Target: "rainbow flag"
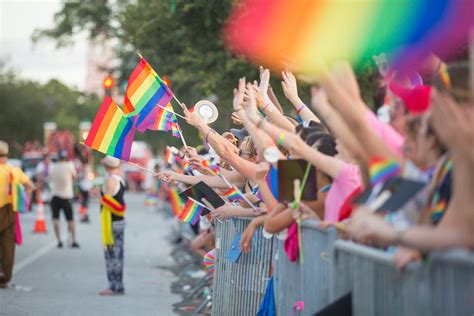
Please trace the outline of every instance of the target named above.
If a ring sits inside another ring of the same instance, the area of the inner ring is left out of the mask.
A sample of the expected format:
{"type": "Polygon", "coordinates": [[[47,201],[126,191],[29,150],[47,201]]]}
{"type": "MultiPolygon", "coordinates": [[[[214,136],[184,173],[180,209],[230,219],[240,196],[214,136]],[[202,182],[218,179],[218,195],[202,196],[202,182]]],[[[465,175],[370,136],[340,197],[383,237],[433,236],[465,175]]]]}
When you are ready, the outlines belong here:
{"type": "Polygon", "coordinates": [[[19,183],[12,183],[10,189],[9,194],[11,198],[12,206],[13,210],[22,213],[26,212],[28,208],[28,205],[27,196],[23,186],[19,183]]]}
{"type": "Polygon", "coordinates": [[[205,255],[203,258],[203,263],[207,268],[210,271],[208,272],[213,272],[215,269],[215,260],[216,258],[215,253],[215,249],[214,249],[205,254],[205,255]]]}
{"type": "Polygon", "coordinates": [[[171,188],[168,193],[169,193],[169,199],[173,212],[177,218],[181,214],[183,206],[183,202],[176,188],[171,188]]]}
{"type": "Polygon", "coordinates": [[[278,70],[284,69],[291,65],[295,71],[300,70],[306,73],[317,73],[323,61],[329,63],[341,60],[347,60],[357,65],[383,52],[387,53],[395,67],[407,70],[421,61],[432,51],[442,57],[454,53],[462,46],[466,46],[469,29],[474,23],[474,1],[458,0],[330,0],[300,0],[296,1],[280,0],[239,0],[228,20],[224,30],[224,39],[226,46],[239,55],[243,55],[256,63],[278,70]]]}
{"type": "Polygon", "coordinates": [[[212,172],[217,175],[220,176],[222,175],[220,169],[219,165],[216,163],[212,163],[207,160],[202,160],[202,165],[207,168],[211,169],[212,172]]]}
{"type": "Polygon", "coordinates": [[[194,225],[197,221],[204,207],[192,199],[188,198],[188,200],[185,205],[182,211],[178,217],[179,221],[190,223],[194,225]]]}
{"type": "Polygon", "coordinates": [[[173,136],[178,138],[180,137],[178,123],[176,116],[171,112],[174,112],[172,107],[170,103],[168,103],[165,108],[169,110],[168,111],[162,108],[158,107],[157,114],[156,118],[153,124],[149,129],[152,130],[167,131],[171,131],[173,136]]]}
{"type": "Polygon", "coordinates": [[[370,179],[372,186],[385,181],[399,174],[401,169],[399,164],[395,160],[391,159],[379,158],[373,158],[369,165],[369,173],[370,179]]]}
{"type": "Polygon", "coordinates": [[[224,195],[228,200],[232,202],[236,201],[241,198],[241,197],[238,191],[234,188],[230,188],[229,190],[224,193],[224,195]]]}
{"type": "Polygon", "coordinates": [[[114,102],[111,97],[106,96],[95,118],[86,140],[85,141],[85,145],[105,154],[118,158],[122,160],[128,161],[130,157],[131,147],[135,135],[134,123],[135,119],[127,118],[119,107],[114,102]]]}
{"type": "Polygon", "coordinates": [[[169,165],[172,165],[175,161],[175,157],[173,153],[171,151],[170,147],[167,146],[166,148],[165,155],[165,163],[169,165]]]}
{"type": "Polygon", "coordinates": [[[155,105],[159,104],[164,107],[168,104],[173,96],[172,92],[147,62],[144,58],[141,58],[139,63],[130,76],[128,82],[125,95],[124,104],[124,111],[128,117],[138,115],[136,127],[139,132],[143,132],[147,129],[152,128],[155,124],[160,108],[155,105]]]}

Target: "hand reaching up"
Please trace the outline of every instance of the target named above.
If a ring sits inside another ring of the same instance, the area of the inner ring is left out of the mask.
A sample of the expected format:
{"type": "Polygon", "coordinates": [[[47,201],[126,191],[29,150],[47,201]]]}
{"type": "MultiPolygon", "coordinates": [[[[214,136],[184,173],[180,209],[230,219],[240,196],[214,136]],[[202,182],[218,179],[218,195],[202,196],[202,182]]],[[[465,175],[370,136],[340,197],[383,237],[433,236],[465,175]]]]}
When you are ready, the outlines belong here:
{"type": "Polygon", "coordinates": [[[283,90],[285,96],[295,107],[299,106],[303,103],[298,95],[297,86],[297,82],[295,77],[291,72],[287,71],[282,71],[282,73],[283,81],[281,82],[283,90]]]}
{"type": "Polygon", "coordinates": [[[241,78],[240,78],[238,83],[238,87],[233,90],[234,95],[233,102],[233,108],[236,112],[237,111],[241,108],[242,108],[242,103],[244,99],[244,95],[246,83],[245,77],[241,78]]]}
{"type": "Polygon", "coordinates": [[[207,125],[202,119],[193,112],[188,111],[190,110],[184,109],[184,115],[188,124],[197,128],[198,128],[201,126],[207,125]]]}

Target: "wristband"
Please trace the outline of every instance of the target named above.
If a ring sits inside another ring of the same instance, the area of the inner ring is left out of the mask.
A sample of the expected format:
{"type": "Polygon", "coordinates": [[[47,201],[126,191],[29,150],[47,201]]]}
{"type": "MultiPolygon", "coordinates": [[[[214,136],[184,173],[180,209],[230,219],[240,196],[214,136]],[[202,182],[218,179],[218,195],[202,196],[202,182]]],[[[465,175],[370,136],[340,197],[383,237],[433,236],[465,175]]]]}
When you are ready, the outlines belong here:
{"type": "Polygon", "coordinates": [[[289,207],[294,210],[297,209],[298,209],[298,203],[295,201],[291,202],[291,204],[290,202],[289,207]]]}
{"type": "Polygon", "coordinates": [[[206,132],[205,143],[208,144],[208,140],[209,134],[210,133],[212,129],[210,128],[209,127],[207,134],[206,132]]]}
{"type": "Polygon", "coordinates": [[[256,126],[258,127],[256,128],[261,128],[261,127],[263,123],[267,118],[265,117],[261,117],[260,120],[256,126]]]}
{"type": "Polygon", "coordinates": [[[271,103],[267,103],[261,110],[262,113],[264,113],[268,106],[269,108],[270,104],[271,103]]]}
{"type": "Polygon", "coordinates": [[[296,110],[296,113],[299,114],[300,114],[300,112],[307,106],[304,104],[302,104],[299,109],[296,110]]]}
{"type": "Polygon", "coordinates": [[[277,143],[278,145],[282,146],[283,144],[283,142],[285,138],[285,133],[283,132],[278,136],[277,143]]]}

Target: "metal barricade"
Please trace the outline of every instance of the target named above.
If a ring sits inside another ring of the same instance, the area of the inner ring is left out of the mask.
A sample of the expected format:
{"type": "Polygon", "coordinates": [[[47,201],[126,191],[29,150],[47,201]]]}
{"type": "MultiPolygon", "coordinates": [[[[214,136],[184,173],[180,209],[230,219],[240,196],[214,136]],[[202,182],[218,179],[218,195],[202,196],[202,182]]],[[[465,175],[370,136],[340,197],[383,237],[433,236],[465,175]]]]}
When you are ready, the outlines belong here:
{"type": "Polygon", "coordinates": [[[429,299],[429,282],[426,270],[421,268],[419,264],[410,264],[402,271],[398,271],[393,264],[393,254],[380,250],[346,241],[339,240],[335,244],[333,256],[334,267],[332,275],[334,281],[332,295],[332,301],[350,292],[352,293],[352,305],[353,315],[426,315],[430,308],[429,299]]]}
{"type": "Polygon", "coordinates": [[[302,222],[302,234],[303,262],[290,262],[285,253],[283,246],[284,242],[275,238],[274,243],[275,260],[274,283],[274,289],[277,315],[292,315],[294,308],[296,302],[302,301],[304,304],[304,309],[297,315],[312,315],[329,303],[330,274],[331,258],[331,249],[333,244],[337,237],[335,228],[325,229],[316,228],[317,222],[313,221],[302,222]]]}
{"type": "Polygon", "coordinates": [[[429,274],[431,286],[431,315],[439,316],[444,315],[449,315],[470,316],[474,315],[474,252],[470,252],[465,250],[458,249],[444,252],[439,252],[431,254],[429,258],[429,274]]]}
{"type": "Polygon", "coordinates": [[[216,257],[213,290],[213,300],[212,315],[220,316],[223,315],[256,315],[261,302],[264,295],[271,268],[272,246],[272,239],[265,239],[262,234],[262,228],[257,229],[255,232],[254,242],[250,253],[241,255],[236,264],[225,258],[226,253],[235,237],[239,234],[242,234],[250,221],[250,219],[235,218],[220,222],[217,222],[215,227],[216,243],[216,257]]]}

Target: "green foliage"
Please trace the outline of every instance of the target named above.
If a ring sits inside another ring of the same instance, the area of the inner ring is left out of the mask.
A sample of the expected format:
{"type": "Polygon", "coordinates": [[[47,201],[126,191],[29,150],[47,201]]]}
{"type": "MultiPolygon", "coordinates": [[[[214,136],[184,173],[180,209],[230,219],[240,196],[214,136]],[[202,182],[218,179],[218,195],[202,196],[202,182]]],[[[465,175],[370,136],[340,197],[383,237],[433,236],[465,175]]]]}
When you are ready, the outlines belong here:
{"type": "Polygon", "coordinates": [[[100,103],[96,96],[86,96],[82,93],[71,89],[56,80],[52,80],[46,84],[40,84],[36,82],[17,78],[12,71],[0,69],[0,96],[2,112],[0,116],[0,131],[1,139],[11,143],[13,156],[19,156],[19,151],[14,149],[30,140],[42,140],[44,122],[53,121],[57,123],[59,130],[69,129],[77,138],[79,133],[78,127],[81,120],[92,120],[100,103]]]}
{"type": "MultiPolygon", "coordinates": [[[[190,106],[197,101],[215,94],[219,99],[217,103],[221,118],[214,124],[214,128],[222,131],[231,127],[230,114],[232,110],[232,91],[239,77],[246,76],[247,80],[254,80],[258,78],[258,68],[243,59],[233,55],[224,48],[221,38],[221,31],[235,1],[231,0],[195,0],[191,1],[179,0],[174,1],[175,9],[172,15],[170,11],[170,2],[162,0],[110,1],[88,1],[66,2],[61,11],[56,14],[56,24],[53,29],[37,31],[34,38],[37,40],[43,37],[55,39],[59,45],[65,44],[72,35],[85,30],[91,37],[101,34],[118,39],[120,43],[117,48],[117,55],[122,63],[116,71],[120,84],[126,80],[138,61],[137,52],[142,54],[161,76],[165,76],[170,79],[173,91],[180,100],[190,106]]],[[[373,105],[373,95],[368,91],[373,90],[373,69],[367,67],[357,74],[361,83],[362,94],[369,104],[373,105]]],[[[278,74],[274,74],[271,84],[285,110],[290,109],[282,93],[278,74]]],[[[187,138],[195,145],[198,141],[195,131],[185,124],[181,125],[187,138]]],[[[303,101],[309,102],[309,90],[307,85],[301,85],[300,93],[303,101]]],[[[148,132],[143,136],[138,136],[139,139],[151,140],[156,143],[156,134],[148,132]]],[[[169,142],[171,138],[160,135],[160,143],[169,142]]]]}

